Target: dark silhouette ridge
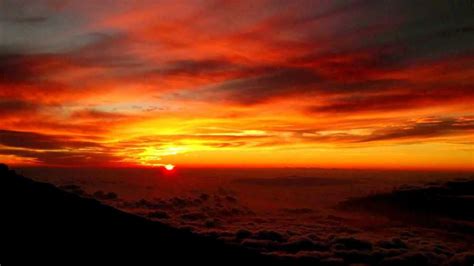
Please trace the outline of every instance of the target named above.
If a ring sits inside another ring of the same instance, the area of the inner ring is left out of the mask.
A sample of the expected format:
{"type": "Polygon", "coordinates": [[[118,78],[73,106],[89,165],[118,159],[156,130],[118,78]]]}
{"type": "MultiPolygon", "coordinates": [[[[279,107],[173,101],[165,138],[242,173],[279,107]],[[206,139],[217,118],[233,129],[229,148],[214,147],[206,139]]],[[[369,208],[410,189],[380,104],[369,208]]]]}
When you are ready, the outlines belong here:
{"type": "Polygon", "coordinates": [[[107,261],[107,265],[120,264],[130,261],[129,265],[186,265],[191,264],[244,265],[248,264],[261,265],[295,265],[295,261],[288,261],[256,253],[237,246],[226,245],[216,240],[196,235],[190,232],[177,229],[130,214],[118,210],[102,204],[95,200],[83,198],[77,195],[61,190],[50,184],[37,182],[17,174],[0,163],[1,231],[0,236],[3,246],[0,250],[0,263],[12,262],[12,265],[22,264],[22,260],[31,261],[36,264],[49,263],[63,263],[67,265],[85,262],[89,265],[107,261]]]}

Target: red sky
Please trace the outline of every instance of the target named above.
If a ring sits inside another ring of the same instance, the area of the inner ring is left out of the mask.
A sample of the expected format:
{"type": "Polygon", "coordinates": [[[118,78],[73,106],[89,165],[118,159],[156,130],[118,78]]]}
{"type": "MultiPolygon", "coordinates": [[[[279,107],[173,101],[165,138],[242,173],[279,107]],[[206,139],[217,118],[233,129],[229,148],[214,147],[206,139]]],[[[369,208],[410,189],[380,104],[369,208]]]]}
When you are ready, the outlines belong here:
{"type": "Polygon", "coordinates": [[[263,1],[124,1],[120,0],[88,1],[27,1],[7,0],[0,3],[0,161],[12,164],[68,166],[115,166],[175,164],[179,166],[222,166],[427,168],[473,169],[474,90],[474,18],[470,1],[263,1]]]}

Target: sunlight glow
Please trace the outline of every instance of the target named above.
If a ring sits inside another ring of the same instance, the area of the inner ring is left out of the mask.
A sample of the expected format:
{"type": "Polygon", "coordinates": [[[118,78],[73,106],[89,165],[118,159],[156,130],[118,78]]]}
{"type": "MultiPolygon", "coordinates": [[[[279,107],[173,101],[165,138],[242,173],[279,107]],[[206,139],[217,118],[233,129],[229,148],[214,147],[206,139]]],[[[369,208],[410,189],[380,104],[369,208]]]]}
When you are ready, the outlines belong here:
{"type": "Polygon", "coordinates": [[[294,1],[257,1],[251,5],[243,1],[212,1],[210,5],[195,1],[107,1],[106,12],[93,12],[100,1],[69,0],[67,5],[57,8],[48,1],[28,1],[36,4],[23,5],[1,0],[16,13],[36,17],[54,13],[54,20],[43,23],[11,19],[9,14],[0,13],[0,27],[6,22],[10,28],[0,39],[0,47],[13,45],[15,51],[6,51],[7,58],[0,61],[0,69],[7,67],[9,73],[0,75],[0,162],[11,165],[36,166],[140,167],[161,169],[168,163],[178,164],[181,170],[190,167],[290,167],[430,169],[473,169],[474,100],[471,90],[474,81],[473,54],[466,42],[471,30],[451,31],[465,28],[468,22],[466,1],[441,1],[405,12],[405,1],[397,1],[391,17],[384,17],[383,27],[377,16],[385,4],[363,5],[346,8],[337,1],[316,1],[322,10],[338,10],[317,23],[301,23],[301,17],[319,16],[318,12],[294,1]],[[32,33],[54,32],[54,40],[32,33]],[[427,45],[423,42],[413,42],[427,37],[435,39],[427,45]],[[235,19],[229,25],[221,25],[230,16],[235,19]],[[227,12],[218,12],[209,6],[224,8],[227,12]],[[105,35],[114,35],[109,39],[91,37],[105,35]],[[450,21],[429,26],[440,19],[450,21]],[[438,32],[450,32],[447,37],[438,32]],[[460,16],[452,17],[458,11],[460,16]]]}
{"type": "Polygon", "coordinates": [[[175,167],[175,166],[171,164],[167,164],[163,166],[167,171],[172,171],[175,167]]]}

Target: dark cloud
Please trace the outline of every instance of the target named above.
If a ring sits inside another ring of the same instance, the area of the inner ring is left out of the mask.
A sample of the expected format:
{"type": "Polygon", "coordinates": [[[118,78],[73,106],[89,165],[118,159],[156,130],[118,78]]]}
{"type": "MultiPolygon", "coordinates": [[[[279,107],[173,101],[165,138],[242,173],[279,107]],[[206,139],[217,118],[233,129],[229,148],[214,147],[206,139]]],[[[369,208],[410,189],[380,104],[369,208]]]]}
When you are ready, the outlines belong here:
{"type": "Polygon", "coordinates": [[[204,227],[209,228],[213,228],[221,226],[222,222],[221,220],[214,218],[210,219],[205,220],[204,225],[204,227]]]}
{"type": "Polygon", "coordinates": [[[55,149],[72,148],[100,147],[98,143],[83,141],[77,141],[67,136],[47,135],[37,133],[33,132],[11,131],[7,130],[0,130],[0,144],[10,147],[24,148],[39,149],[51,150],[55,149]]]}
{"type": "MultiPolygon", "coordinates": [[[[424,66],[449,59],[472,56],[472,49],[469,45],[474,37],[472,33],[472,20],[465,10],[470,8],[466,3],[437,3],[424,6],[423,10],[409,1],[391,1],[387,2],[365,1],[355,1],[350,3],[332,5],[328,7],[324,5],[311,11],[298,12],[299,16],[278,17],[270,22],[271,26],[280,28],[284,31],[287,27],[305,34],[299,35],[309,47],[315,46],[322,41],[330,42],[331,49],[315,52],[310,49],[305,53],[286,59],[291,65],[270,65],[256,73],[222,83],[209,90],[199,91],[200,97],[211,100],[211,94],[217,98],[240,104],[254,104],[264,102],[276,97],[341,94],[347,97],[341,103],[320,107],[318,111],[337,111],[342,112],[357,111],[358,106],[363,111],[371,111],[401,109],[420,107],[417,103],[431,102],[430,98],[436,97],[435,102],[441,104],[453,98],[442,98],[451,88],[437,95],[425,95],[428,99],[420,101],[421,91],[426,89],[427,84],[415,84],[409,79],[393,79],[383,80],[381,76],[389,76],[405,69],[424,66]],[[334,20],[345,21],[351,19],[349,23],[338,23],[333,35],[324,37],[316,29],[317,35],[305,40],[316,26],[311,22],[328,23],[334,20]],[[393,89],[412,87],[405,95],[394,94],[393,89]],[[383,95],[372,98],[362,95],[369,90],[383,95]],[[353,103],[349,106],[343,103],[353,98],[360,104],[353,103]],[[398,17],[382,15],[388,12],[399,15],[398,17]],[[420,95],[417,99],[409,95],[420,95]],[[356,99],[361,93],[363,99],[356,99]],[[345,42],[344,38],[351,40],[355,40],[345,42]],[[436,23],[440,20],[446,23],[436,23]]],[[[279,42],[272,39],[268,46],[279,42]]],[[[289,5],[288,9],[294,11],[295,6],[289,5]]],[[[451,87],[459,87],[463,84],[456,84],[451,87]]]]}
{"type": "Polygon", "coordinates": [[[128,119],[131,119],[132,117],[126,115],[121,113],[115,112],[111,112],[103,111],[92,109],[86,109],[78,111],[77,111],[71,114],[71,118],[74,119],[92,120],[113,121],[128,119]]]}
{"type": "Polygon", "coordinates": [[[0,100],[0,116],[5,116],[23,114],[31,114],[36,112],[39,110],[39,106],[35,103],[31,102],[16,100],[0,100]]]}
{"type": "Polygon", "coordinates": [[[28,17],[19,17],[13,18],[15,17],[9,18],[1,18],[1,21],[4,22],[8,22],[24,24],[30,24],[43,23],[47,21],[48,17],[44,16],[30,16],[28,17]]]}
{"type": "Polygon", "coordinates": [[[39,61],[35,60],[39,57],[34,57],[18,55],[2,55],[0,50],[0,84],[7,84],[26,83],[32,81],[37,75],[34,65],[39,61]]]}
{"type": "Polygon", "coordinates": [[[474,130],[474,120],[471,118],[459,118],[457,119],[449,118],[442,119],[433,121],[421,122],[410,124],[403,127],[399,127],[376,130],[371,136],[359,140],[356,142],[366,142],[388,140],[419,138],[439,137],[463,133],[474,130]]]}
{"type": "Polygon", "coordinates": [[[439,265],[446,260],[446,257],[432,252],[409,252],[393,257],[385,258],[381,261],[379,265],[384,266],[407,265],[421,265],[432,266],[439,265]]]}
{"type": "Polygon", "coordinates": [[[28,132],[4,130],[0,130],[0,154],[11,155],[33,160],[38,163],[48,165],[77,165],[90,166],[96,163],[99,165],[109,165],[120,160],[112,154],[111,150],[101,145],[92,137],[93,141],[88,141],[78,140],[73,137],[65,135],[50,135],[28,132]]]}
{"type": "MultiPolygon", "coordinates": [[[[346,51],[370,50],[376,53],[381,49],[393,49],[389,56],[382,60],[377,60],[376,68],[396,69],[409,66],[423,62],[435,60],[457,54],[472,53],[472,48],[468,45],[474,38],[470,30],[473,20],[469,13],[470,6],[469,1],[450,2],[438,1],[427,4],[424,2],[404,1],[357,1],[343,5],[343,14],[333,16],[328,20],[335,19],[341,20],[352,19],[352,23],[343,24],[339,26],[333,37],[341,36],[341,42],[334,45],[331,51],[335,52],[346,51]],[[351,41],[345,42],[344,38],[351,41]]],[[[321,36],[315,35],[311,41],[321,40],[321,36]]]]}
{"type": "Polygon", "coordinates": [[[341,250],[372,250],[372,244],[370,241],[358,239],[353,237],[335,237],[331,242],[333,246],[333,248],[341,250]]]}
{"type": "Polygon", "coordinates": [[[132,76],[139,74],[139,77],[143,77],[143,73],[147,71],[143,69],[154,67],[152,63],[145,59],[138,58],[131,52],[127,50],[130,39],[126,32],[92,32],[87,35],[90,42],[75,50],[70,51],[61,55],[69,62],[79,67],[90,68],[100,67],[108,70],[108,72],[100,76],[101,79],[113,77],[118,79],[125,80],[132,76]]]}
{"type": "Polygon", "coordinates": [[[278,244],[275,242],[270,240],[252,239],[244,239],[241,243],[241,245],[247,248],[251,249],[255,249],[261,251],[269,251],[274,249],[278,244]]]}
{"type": "Polygon", "coordinates": [[[357,250],[351,249],[353,250],[340,250],[334,251],[334,255],[339,258],[343,259],[343,261],[347,264],[365,263],[369,263],[373,262],[372,255],[369,251],[363,250],[357,250]]]}
{"type": "Polygon", "coordinates": [[[306,238],[300,238],[300,239],[289,241],[279,246],[278,248],[280,251],[284,251],[290,253],[296,253],[302,251],[326,251],[330,249],[326,243],[319,242],[306,238]]]}
{"type": "Polygon", "coordinates": [[[285,242],[287,238],[282,234],[278,232],[274,231],[264,230],[256,232],[252,236],[252,238],[260,240],[267,240],[275,242],[285,242]]]}
{"type": "Polygon", "coordinates": [[[242,229],[238,230],[235,234],[235,238],[238,240],[240,240],[248,238],[252,236],[252,232],[248,230],[242,229]]]}
{"type": "Polygon", "coordinates": [[[194,76],[198,76],[202,74],[217,73],[225,73],[237,67],[230,61],[223,59],[212,59],[194,60],[188,59],[186,60],[179,60],[173,61],[166,63],[164,69],[160,71],[156,71],[160,74],[167,75],[177,75],[194,76]]]}
{"type": "Polygon", "coordinates": [[[13,49],[17,52],[28,54],[53,53],[59,53],[75,49],[88,43],[90,40],[86,37],[87,33],[82,28],[86,19],[82,16],[79,16],[72,11],[58,8],[59,4],[52,4],[56,1],[44,1],[42,0],[33,2],[21,0],[17,1],[5,0],[0,3],[0,32],[2,32],[2,38],[1,43],[13,49]],[[63,37],[69,33],[74,33],[65,38],[63,37]]]}
{"type": "MultiPolygon", "coordinates": [[[[412,141],[416,141],[447,137],[452,136],[462,136],[474,130],[473,120],[471,116],[459,117],[423,117],[415,120],[403,121],[398,121],[394,126],[385,126],[373,127],[373,130],[363,134],[353,134],[350,132],[339,131],[331,132],[321,128],[294,130],[289,130],[286,132],[291,132],[299,139],[303,142],[309,143],[314,142],[314,143],[325,142],[337,143],[347,145],[359,144],[378,141],[394,141],[402,143],[409,143],[412,141]]],[[[280,142],[279,144],[285,144],[280,142]]]]}
{"type": "MultiPolygon", "coordinates": [[[[438,105],[443,105],[453,103],[468,103],[472,98],[469,93],[474,87],[460,83],[458,84],[449,84],[417,85],[413,84],[410,86],[418,87],[418,90],[398,91],[395,89],[382,90],[378,89],[379,93],[368,94],[356,93],[348,93],[344,96],[333,99],[329,99],[322,105],[316,106],[309,108],[310,112],[315,113],[327,113],[336,114],[378,112],[395,112],[401,110],[419,109],[432,107],[438,105]]],[[[403,88],[404,84],[398,84],[403,88]]],[[[354,89],[352,92],[358,91],[354,89]]]]}
{"type": "Polygon", "coordinates": [[[273,70],[263,75],[239,79],[226,82],[208,91],[207,93],[225,97],[224,100],[235,102],[242,104],[256,104],[270,99],[276,97],[294,94],[300,92],[308,91],[313,86],[321,82],[321,77],[315,72],[309,69],[301,68],[285,68],[287,69],[273,70]]]}
{"type": "Polygon", "coordinates": [[[120,161],[120,159],[102,150],[94,151],[89,151],[80,149],[76,150],[63,151],[59,150],[20,148],[13,149],[5,148],[0,148],[0,154],[17,156],[22,158],[29,159],[36,163],[43,164],[49,166],[75,166],[80,165],[85,167],[88,166],[113,166],[115,162],[120,161]]]}
{"type": "Polygon", "coordinates": [[[395,238],[391,240],[382,240],[377,243],[378,245],[379,246],[386,249],[406,249],[407,247],[406,243],[400,239],[396,238],[395,238]]]}
{"type": "Polygon", "coordinates": [[[71,65],[63,58],[57,55],[45,54],[36,54],[32,55],[26,54],[3,54],[0,50],[0,96],[11,101],[29,101],[33,104],[36,104],[39,109],[42,109],[44,103],[46,108],[51,104],[59,104],[61,99],[71,96],[67,94],[73,92],[69,86],[63,82],[58,81],[54,79],[61,72],[70,69],[71,65]]]}

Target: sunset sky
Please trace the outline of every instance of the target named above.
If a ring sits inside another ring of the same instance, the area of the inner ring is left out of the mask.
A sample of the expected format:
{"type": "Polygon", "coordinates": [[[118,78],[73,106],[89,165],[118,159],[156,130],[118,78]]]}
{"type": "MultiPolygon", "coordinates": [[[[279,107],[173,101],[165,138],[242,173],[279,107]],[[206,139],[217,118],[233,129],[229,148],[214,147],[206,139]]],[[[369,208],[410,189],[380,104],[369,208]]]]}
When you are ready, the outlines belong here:
{"type": "Polygon", "coordinates": [[[0,162],[16,165],[75,166],[157,166],[172,164],[178,167],[318,167],[375,168],[474,169],[474,6],[472,1],[415,1],[411,0],[375,1],[368,0],[346,1],[269,1],[263,0],[241,1],[196,1],[54,0],[0,0],[0,162]]]}

